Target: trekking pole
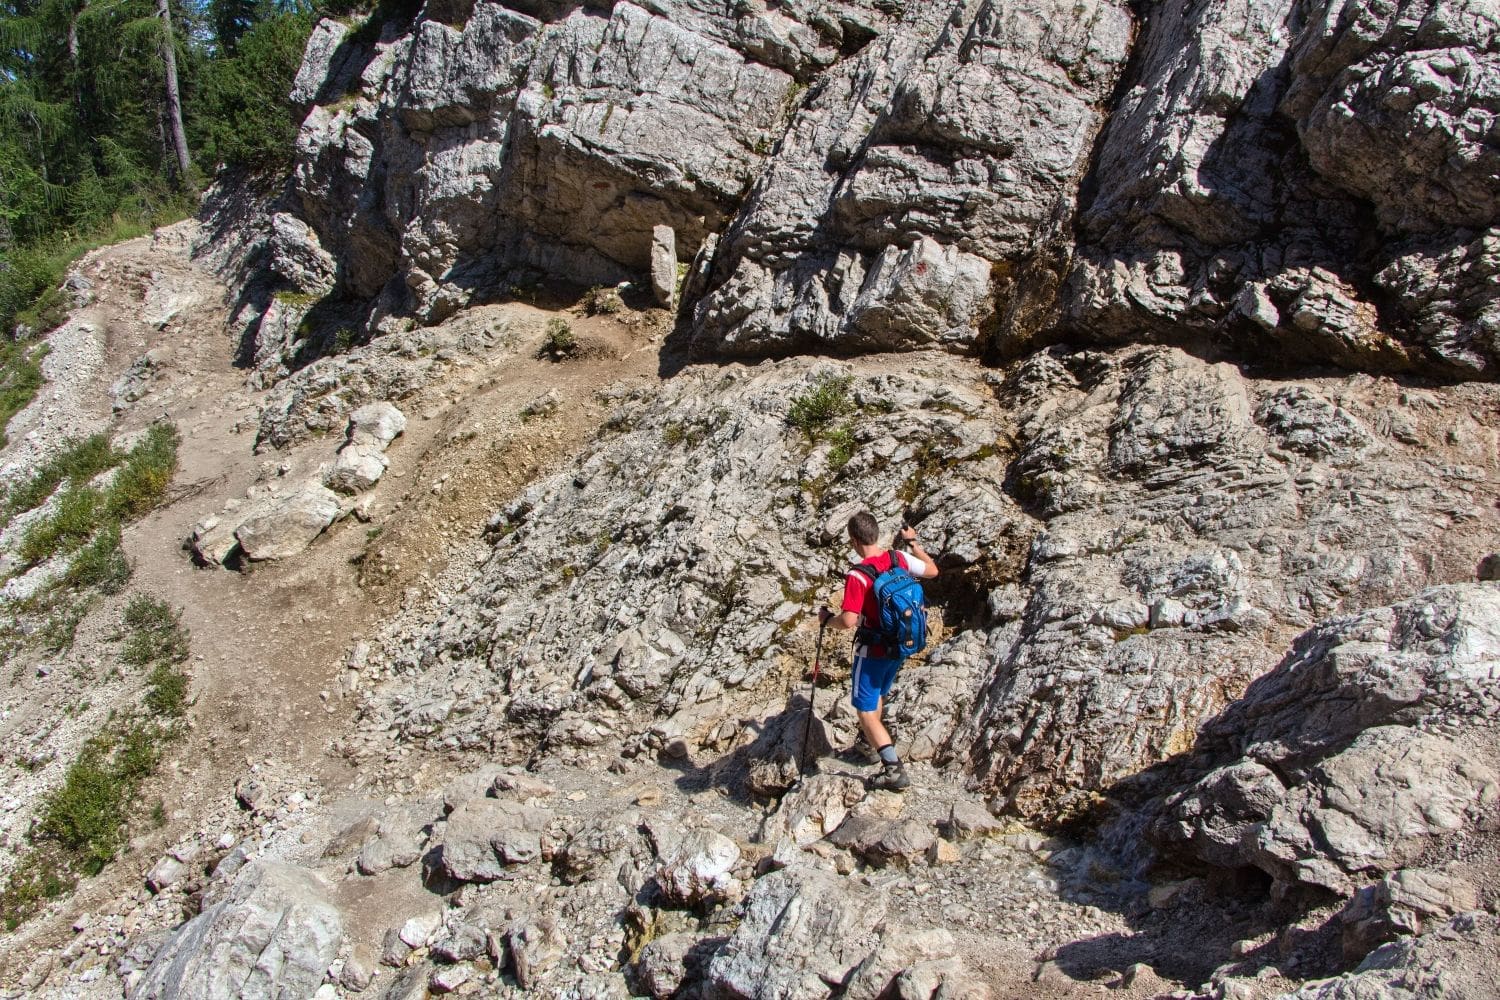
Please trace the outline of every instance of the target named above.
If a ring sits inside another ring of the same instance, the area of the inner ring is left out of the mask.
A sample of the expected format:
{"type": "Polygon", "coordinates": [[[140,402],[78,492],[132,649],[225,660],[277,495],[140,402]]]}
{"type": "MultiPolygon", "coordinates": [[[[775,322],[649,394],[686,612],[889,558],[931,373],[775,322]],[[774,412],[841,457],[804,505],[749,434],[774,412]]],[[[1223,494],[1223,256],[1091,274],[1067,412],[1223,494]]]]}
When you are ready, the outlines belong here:
{"type": "Polygon", "coordinates": [[[816,685],[820,670],[821,654],[827,624],[825,620],[820,625],[813,667],[812,680],[809,696],[809,708],[808,717],[804,732],[804,739],[801,753],[798,760],[799,766],[799,782],[804,775],[812,722],[815,714],[815,707],[816,685]]]}

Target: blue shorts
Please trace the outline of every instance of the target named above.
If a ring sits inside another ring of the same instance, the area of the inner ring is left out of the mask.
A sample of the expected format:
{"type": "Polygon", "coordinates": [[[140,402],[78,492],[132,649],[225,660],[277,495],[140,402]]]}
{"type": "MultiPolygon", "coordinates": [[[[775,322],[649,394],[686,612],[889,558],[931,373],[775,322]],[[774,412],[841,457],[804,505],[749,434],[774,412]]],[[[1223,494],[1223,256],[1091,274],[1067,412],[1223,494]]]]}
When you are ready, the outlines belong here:
{"type": "Polygon", "coordinates": [[[901,659],[879,659],[856,653],[853,660],[853,680],[851,701],[856,710],[864,712],[874,711],[880,707],[882,699],[889,693],[901,665],[901,659]]]}

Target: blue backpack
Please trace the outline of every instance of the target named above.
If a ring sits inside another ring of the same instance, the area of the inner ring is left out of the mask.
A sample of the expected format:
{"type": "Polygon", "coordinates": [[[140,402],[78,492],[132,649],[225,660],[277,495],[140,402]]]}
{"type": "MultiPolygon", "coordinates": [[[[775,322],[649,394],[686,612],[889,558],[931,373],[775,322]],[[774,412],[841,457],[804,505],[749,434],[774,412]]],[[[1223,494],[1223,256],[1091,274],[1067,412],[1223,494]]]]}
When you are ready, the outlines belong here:
{"type": "Polygon", "coordinates": [[[891,567],[880,573],[863,561],[854,568],[870,578],[878,615],[878,624],[864,625],[857,634],[856,641],[878,643],[894,654],[894,658],[904,659],[924,649],[927,642],[928,626],[924,595],[921,585],[901,564],[895,552],[890,552],[891,567]]]}

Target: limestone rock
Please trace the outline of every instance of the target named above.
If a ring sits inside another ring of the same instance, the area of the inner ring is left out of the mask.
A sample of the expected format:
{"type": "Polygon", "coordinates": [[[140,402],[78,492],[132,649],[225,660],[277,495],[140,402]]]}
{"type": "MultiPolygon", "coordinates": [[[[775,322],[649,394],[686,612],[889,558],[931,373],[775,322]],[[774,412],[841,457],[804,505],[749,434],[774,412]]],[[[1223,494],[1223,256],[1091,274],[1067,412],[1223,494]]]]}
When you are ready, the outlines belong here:
{"type": "Polygon", "coordinates": [[[387,401],[366,404],[355,409],[350,416],[347,434],[347,446],[373,445],[382,450],[404,432],[408,421],[400,409],[387,401]]]}
{"type": "Polygon", "coordinates": [[[689,833],[662,855],[656,876],[660,889],[668,899],[686,905],[694,905],[719,897],[733,881],[731,874],[740,859],[740,849],[733,840],[712,830],[700,828],[689,833]]]}
{"type": "Polygon", "coordinates": [[[535,920],[521,923],[511,929],[506,936],[506,948],[518,985],[524,990],[536,988],[538,981],[561,959],[567,943],[551,917],[540,917],[535,920]]]}
{"type": "Polygon", "coordinates": [[[1473,886],[1449,873],[1439,870],[1404,869],[1386,876],[1379,883],[1360,889],[1339,916],[1344,925],[1343,942],[1346,957],[1360,960],[1377,946],[1396,937],[1417,935],[1459,913],[1479,909],[1479,897],[1473,886]]]}
{"type": "Polygon", "coordinates": [[[300,553],[341,515],[342,504],[338,496],[321,485],[307,484],[289,495],[272,502],[265,511],[241,523],[233,533],[246,557],[254,561],[289,558],[300,553]]]}
{"type": "Polygon", "coordinates": [[[1371,953],[1353,972],[1333,979],[1311,982],[1286,995],[1288,1000],[1415,1000],[1420,997],[1459,998],[1486,996],[1493,991],[1493,960],[1500,943],[1500,922],[1492,914],[1460,914],[1423,935],[1388,944],[1371,953]]]}
{"type": "Polygon", "coordinates": [[[675,234],[670,226],[654,226],[652,232],[651,259],[651,286],[657,304],[666,308],[672,307],[675,302],[677,278],[677,259],[675,234]]]}
{"type": "Polygon", "coordinates": [[[369,489],[377,483],[388,467],[389,463],[380,446],[373,444],[349,444],[339,451],[333,465],[324,475],[323,484],[328,489],[347,494],[359,493],[369,489]]]}
{"type": "Polygon", "coordinates": [[[874,949],[874,931],[886,914],[882,897],[851,892],[837,876],[806,869],[787,869],[759,878],[744,901],[744,919],[710,962],[705,980],[712,995],[743,998],[780,997],[790,1000],[819,1000],[829,995],[829,983],[840,983],[874,949]]]}
{"type": "Polygon", "coordinates": [[[534,861],[540,857],[540,835],[551,818],[547,812],[500,799],[478,798],[460,805],[448,818],[442,839],[442,867],[452,879],[469,882],[488,882],[501,877],[508,866],[534,861]]]}
{"type": "Polygon", "coordinates": [[[183,996],[309,996],[322,984],[327,968],[339,952],[343,936],[343,916],[331,900],[332,889],[319,875],[290,865],[257,861],[246,866],[221,897],[205,899],[205,910],[178,929],[157,955],[131,995],[152,1000],[183,996]]]}
{"type": "Polygon", "coordinates": [[[1489,682],[1500,654],[1500,593],[1482,583],[1436,588],[1404,603],[1331,622],[1302,636],[1282,663],[1250,687],[1245,696],[1204,728],[1192,766],[1219,763],[1186,790],[1169,796],[1154,835],[1170,850],[1186,849],[1214,865],[1257,865],[1286,885],[1306,883],[1349,895],[1352,874],[1393,872],[1420,856],[1435,839],[1484,822],[1500,795],[1500,775],[1464,750],[1463,723],[1494,709],[1495,695],[1489,682]],[[1458,738],[1429,731],[1439,718],[1455,728],[1458,738]]]}

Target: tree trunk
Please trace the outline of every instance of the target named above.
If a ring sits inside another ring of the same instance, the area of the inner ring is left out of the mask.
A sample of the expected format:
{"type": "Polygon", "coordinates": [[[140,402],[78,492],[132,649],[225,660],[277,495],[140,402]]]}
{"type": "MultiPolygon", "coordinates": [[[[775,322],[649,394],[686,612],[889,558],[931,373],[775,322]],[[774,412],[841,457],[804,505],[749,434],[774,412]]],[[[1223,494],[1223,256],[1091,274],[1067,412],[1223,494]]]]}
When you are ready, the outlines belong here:
{"type": "Polygon", "coordinates": [[[174,37],[168,0],[157,0],[157,15],[162,23],[161,57],[163,61],[166,94],[165,115],[167,119],[167,133],[176,161],[179,185],[186,191],[194,192],[189,153],[184,129],[176,63],[174,37]]]}

